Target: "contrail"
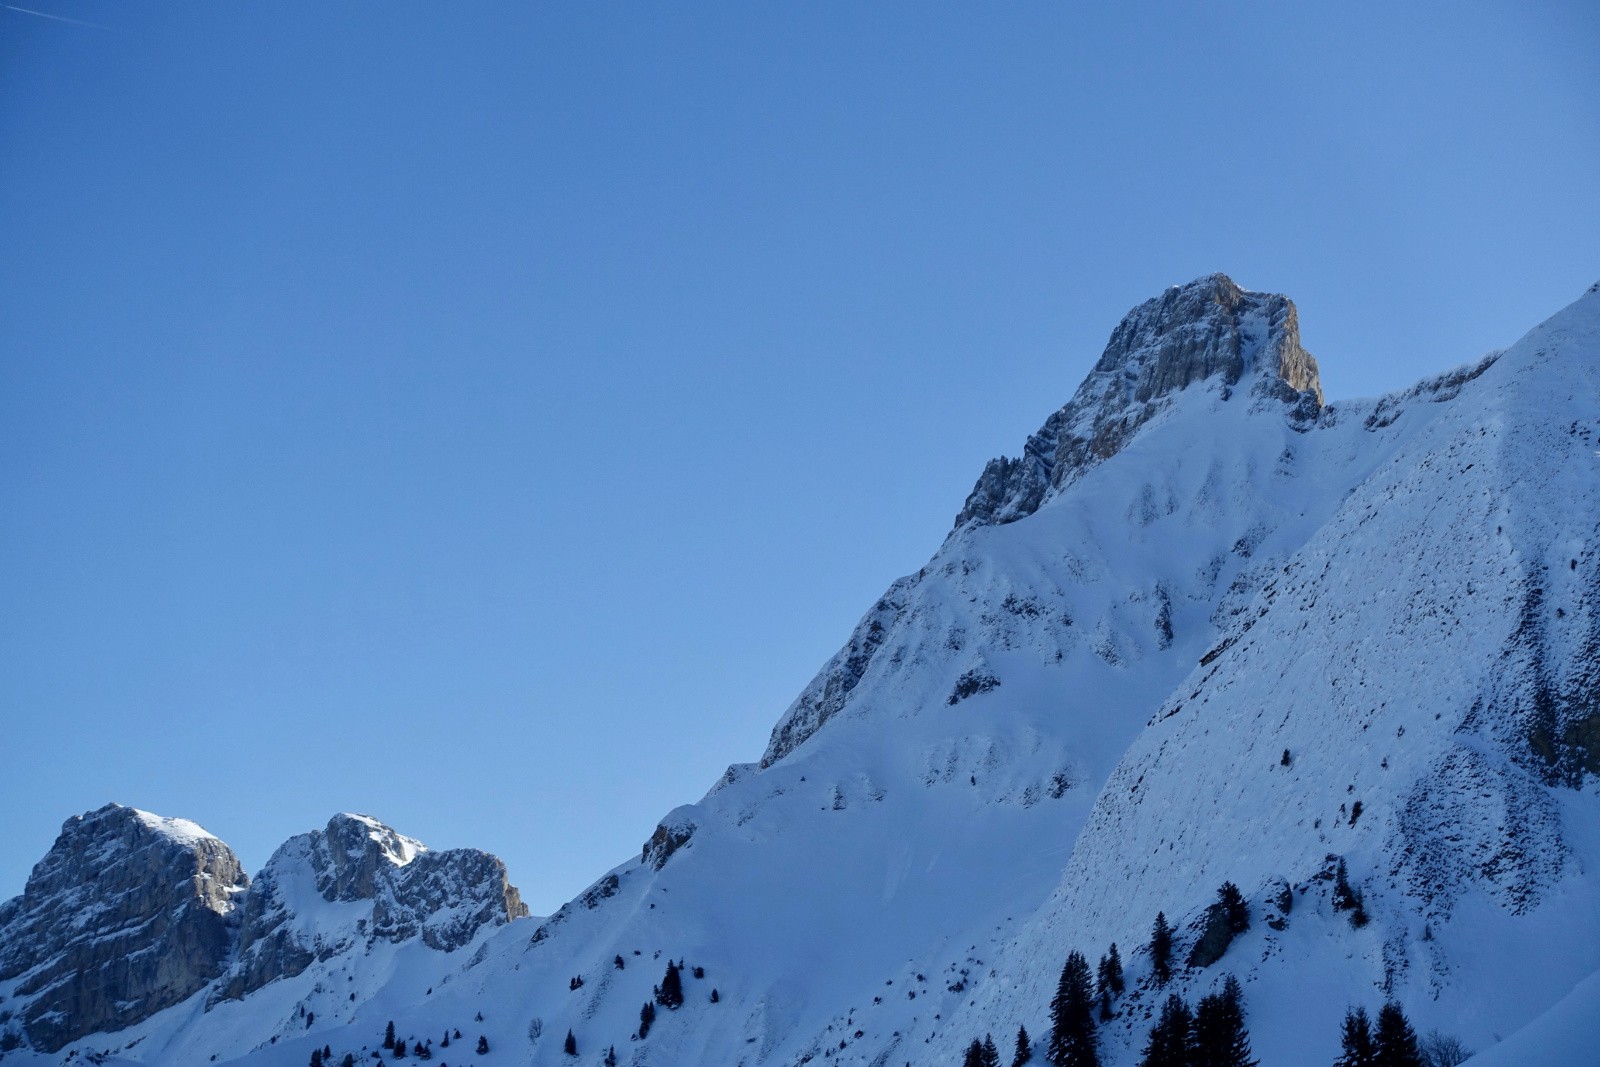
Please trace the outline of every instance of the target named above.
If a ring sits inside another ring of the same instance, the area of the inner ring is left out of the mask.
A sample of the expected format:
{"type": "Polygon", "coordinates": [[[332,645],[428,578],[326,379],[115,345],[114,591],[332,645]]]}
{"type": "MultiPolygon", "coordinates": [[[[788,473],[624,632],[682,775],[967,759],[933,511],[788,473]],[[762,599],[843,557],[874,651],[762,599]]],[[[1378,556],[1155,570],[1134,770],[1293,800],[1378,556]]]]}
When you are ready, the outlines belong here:
{"type": "Polygon", "coordinates": [[[24,8],[8,4],[2,4],[6,9],[43,18],[104,30],[114,30],[113,27],[82,20],[67,17],[24,8]]]}

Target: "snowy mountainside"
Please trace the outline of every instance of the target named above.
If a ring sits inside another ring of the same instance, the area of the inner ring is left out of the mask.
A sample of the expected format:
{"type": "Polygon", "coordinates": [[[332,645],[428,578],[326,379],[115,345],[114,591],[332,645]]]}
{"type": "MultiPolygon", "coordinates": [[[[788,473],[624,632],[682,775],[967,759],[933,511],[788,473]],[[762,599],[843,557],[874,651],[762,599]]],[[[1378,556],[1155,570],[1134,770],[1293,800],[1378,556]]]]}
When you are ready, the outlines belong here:
{"type": "MultiPolygon", "coordinates": [[[[1264,586],[1246,614],[1159,707],[1104,786],[1051,900],[1001,955],[999,970],[1024,978],[1020,989],[989,989],[956,1018],[970,1028],[1035,1020],[1054,987],[1049,961],[1074,943],[1087,952],[1145,943],[1156,911],[1190,921],[1190,939],[1216,885],[1235,881],[1265,916],[1285,885],[1293,889],[1286,933],[1260,925],[1213,971],[1192,976],[1197,991],[1211,987],[1222,969],[1237,968],[1262,1020],[1255,1047],[1267,1062],[1333,1062],[1344,1007],[1397,996],[1421,1019],[1481,1049],[1528,1022],[1600,965],[1600,799],[1593,782],[1600,712],[1600,566],[1595,544],[1600,497],[1596,433],[1600,403],[1600,293],[1592,291],[1497,359],[1437,382],[1456,396],[1411,433],[1264,586]],[[1372,921],[1359,931],[1331,907],[1331,861],[1343,858],[1372,921]]],[[[1335,412],[1335,422],[1395,429],[1420,413],[1387,400],[1335,412]]],[[[1135,1053],[1145,1029],[1123,1026],[1122,1057],[1135,1053]]]]}
{"type": "MultiPolygon", "coordinates": [[[[15,1049],[9,1065],[114,1055],[139,1063],[306,1064],[314,1048],[367,1061],[392,1020],[400,1037],[452,1062],[484,1039],[483,1064],[565,1064],[569,1030],[585,1063],[738,1065],[957,1063],[973,1036],[1047,1032],[1049,999],[1066,952],[1121,944],[1133,987],[1101,1032],[1105,1064],[1135,1063],[1156,999],[1143,946],[1157,909],[1175,921],[1182,956],[1192,951],[1223,879],[1243,888],[1255,920],[1210,967],[1181,968],[1172,988],[1197,996],[1232,972],[1244,981],[1252,1035],[1265,1065],[1331,1063],[1344,1007],[1398,995],[1417,1019],[1485,1048],[1550,1010],[1600,964],[1599,820],[1595,809],[1598,580],[1595,552],[1600,296],[1595,290],[1514,347],[1382,399],[1326,405],[1290,302],[1211,275],[1147,301],[1124,318],[1082,389],[1030,439],[1023,457],[987,466],[943,546],[921,571],[895,582],[782,717],[760,762],[734,765],[701,801],[669,812],[639,851],[549,918],[522,922],[504,876],[437,882],[408,913],[409,886],[430,856],[350,822],[288,841],[243,896],[227,970],[181,1003],[115,1032],[90,1033],[52,1055],[15,1049]],[[642,1038],[640,1014],[675,959],[683,961],[683,1006],[661,1008],[642,1038]],[[1371,917],[1359,931],[1333,903],[1339,858],[1371,917]],[[337,850],[386,859],[340,883],[326,874],[337,850]],[[438,923],[487,903],[490,920],[427,940],[438,923]]],[[[0,981],[0,1028],[14,990],[0,981]]]]}

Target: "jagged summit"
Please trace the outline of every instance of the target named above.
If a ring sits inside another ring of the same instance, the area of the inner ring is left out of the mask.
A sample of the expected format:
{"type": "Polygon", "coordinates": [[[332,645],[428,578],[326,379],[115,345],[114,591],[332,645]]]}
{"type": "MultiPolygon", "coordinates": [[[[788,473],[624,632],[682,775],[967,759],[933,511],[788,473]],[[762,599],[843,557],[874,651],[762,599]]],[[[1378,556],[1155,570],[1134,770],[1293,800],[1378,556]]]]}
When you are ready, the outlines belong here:
{"type": "Polygon", "coordinates": [[[1049,493],[1120,451],[1140,427],[1164,409],[1174,395],[1197,383],[1216,378],[1228,395],[1248,374],[1254,377],[1250,395],[1282,401],[1291,417],[1308,424],[1324,403],[1316,361],[1299,342],[1297,311],[1288,297],[1245,291],[1224,274],[1215,273],[1172,288],[1131,310],[1114,330],[1104,352],[1073,398],[1028,439],[1020,458],[1003,457],[989,462],[954,522],[956,530],[972,522],[1004,524],[1034,513],[1049,493]]]}

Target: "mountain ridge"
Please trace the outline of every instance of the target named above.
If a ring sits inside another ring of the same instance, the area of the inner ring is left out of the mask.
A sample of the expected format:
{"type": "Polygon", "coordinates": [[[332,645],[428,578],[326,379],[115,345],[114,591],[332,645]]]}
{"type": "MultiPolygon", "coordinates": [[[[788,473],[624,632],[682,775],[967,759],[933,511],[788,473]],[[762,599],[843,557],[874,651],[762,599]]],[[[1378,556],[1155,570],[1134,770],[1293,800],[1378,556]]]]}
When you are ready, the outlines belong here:
{"type": "MultiPolygon", "coordinates": [[[[480,924],[468,938],[424,943],[425,917],[398,938],[362,935],[320,894],[315,837],[375,832],[359,822],[300,836],[277,872],[252,884],[303,884],[332,910],[294,908],[253,943],[295,931],[266,978],[236,999],[203,995],[67,1049],[143,1062],[304,1063],[313,1046],[368,1059],[388,1019],[409,1039],[459,1029],[506,1063],[568,1063],[558,1036],[571,1029],[586,1060],[613,1046],[632,1065],[955,1062],[974,1035],[1047,1032],[1046,1008],[1065,952],[1122,944],[1131,988],[1099,1033],[1107,1067],[1133,1063],[1159,995],[1199,996],[1233,973],[1243,984],[1258,1055],[1271,1064],[1331,1063],[1344,1006],[1399,997],[1418,1020],[1482,1048],[1542,1016],[1600,967],[1600,796],[1594,784],[1600,660],[1600,568],[1594,543],[1600,416],[1600,285],[1507,349],[1380,398],[1325,403],[1287,298],[1252,294],[1213,274],[1133,309],[1078,394],[1098,398],[1059,420],[1049,468],[988,497],[999,509],[966,517],[921,571],[895,582],[777,725],[760,763],[733,765],[700,801],[669,812],[640,850],[545,920],[480,924]],[[1219,882],[1241,887],[1253,921],[1219,952],[1196,953],[1219,882]],[[1143,940],[1157,909],[1174,921],[1183,966],[1170,987],[1155,983],[1143,940]],[[663,957],[685,961],[687,1001],[640,1034],[639,1006],[662,980],[663,957]],[[1336,890],[1346,869],[1368,921],[1355,927],[1336,890]],[[1095,427],[1114,427],[1106,456],[1089,447],[1095,427]],[[1187,304],[1191,329],[1160,317],[1187,304]]],[[[385,878],[350,875],[371,931],[385,878]]],[[[18,1000],[0,971],[0,1016],[18,1000]]],[[[58,1062],[14,1047],[18,1063],[58,1062]]]]}

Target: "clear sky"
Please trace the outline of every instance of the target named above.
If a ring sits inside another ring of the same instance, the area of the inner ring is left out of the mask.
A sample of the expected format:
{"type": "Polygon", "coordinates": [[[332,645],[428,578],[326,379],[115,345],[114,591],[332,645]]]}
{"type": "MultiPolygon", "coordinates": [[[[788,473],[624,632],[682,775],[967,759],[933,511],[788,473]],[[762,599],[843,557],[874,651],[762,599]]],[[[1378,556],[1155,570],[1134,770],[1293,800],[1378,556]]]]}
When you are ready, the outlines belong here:
{"type": "Polygon", "coordinates": [[[370,813],[436,847],[475,845],[503,856],[536,913],[549,911],[638,848],[667,809],[699,798],[728,762],[757,759],[773,722],[884,587],[934,552],[987,457],[1010,452],[1071,394],[1128,306],[1211,270],[1294,298],[1330,398],[1374,394],[1506,344],[1600,278],[1600,7],[1588,2],[1253,4],[618,3],[187,3],[26,0],[0,9],[0,896],[16,894],[66,817],[113,800],[202,822],[258,869],[278,842],[346,809],[370,813]]]}

